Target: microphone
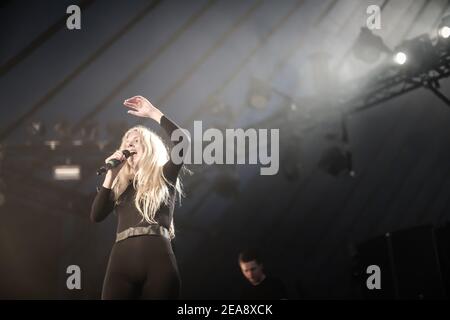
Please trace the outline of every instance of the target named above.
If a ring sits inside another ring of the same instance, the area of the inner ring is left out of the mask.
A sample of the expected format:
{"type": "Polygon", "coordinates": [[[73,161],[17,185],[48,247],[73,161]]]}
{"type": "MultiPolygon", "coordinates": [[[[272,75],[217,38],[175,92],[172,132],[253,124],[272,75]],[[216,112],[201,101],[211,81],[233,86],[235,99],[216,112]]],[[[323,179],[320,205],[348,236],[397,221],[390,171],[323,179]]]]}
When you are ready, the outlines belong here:
{"type": "MultiPolygon", "coordinates": [[[[101,175],[105,173],[109,170],[116,167],[121,164],[124,160],[110,159],[105,165],[101,167],[97,170],[97,175],[101,175]]],[[[125,157],[125,159],[129,158],[132,155],[136,154],[136,152],[131,152],[128,150],[122,150],[122,152],[125,157]]]]}

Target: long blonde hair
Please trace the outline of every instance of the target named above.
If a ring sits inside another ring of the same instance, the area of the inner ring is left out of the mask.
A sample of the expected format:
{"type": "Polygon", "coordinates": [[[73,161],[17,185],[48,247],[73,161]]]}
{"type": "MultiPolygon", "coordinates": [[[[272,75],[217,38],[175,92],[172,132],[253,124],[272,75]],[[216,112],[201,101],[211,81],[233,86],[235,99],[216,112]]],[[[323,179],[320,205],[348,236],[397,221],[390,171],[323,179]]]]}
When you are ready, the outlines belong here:
{"type": "MultiPolygon", "coordinates": [[[[127,161],[119,172],[113,183],[112,188],[116,201],[129,185],[131,179],[136,192],[134,203],[142,218],[149,223],[157,223],[155,219],[155,215],[161,204],[170,205],[170,194],[168,185],[175,187],[175,192],[177,192],[180,200],[183,195],[181,180],[177,178],[175,185],[165,178],[163,172],[163,166],[169,159],[169,154],[167,149],[160,137],[149,129],[143,126],[135,126],[127,131],[124,135],[121,143],[120,150],[126,149],[126,141],[128,136],[133,132],[138,132],[143,149],[143,153],[140,157],[136,173],[127,161]]],[[[175,237],[173,218],[170,223],[169,233],[172,239],[175,237]]]]}

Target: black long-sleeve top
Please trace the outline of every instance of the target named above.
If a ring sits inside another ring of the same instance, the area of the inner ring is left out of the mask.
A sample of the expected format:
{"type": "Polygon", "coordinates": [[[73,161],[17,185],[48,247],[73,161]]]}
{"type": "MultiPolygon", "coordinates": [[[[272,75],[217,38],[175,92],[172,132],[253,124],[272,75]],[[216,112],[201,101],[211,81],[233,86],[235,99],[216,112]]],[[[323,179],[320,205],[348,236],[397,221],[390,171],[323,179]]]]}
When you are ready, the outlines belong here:
{"type": "MultiPolygon", "coordinates": [[[[99,222],[104,220],[114,209],[118,216],[118,222],[117,233],[118,233],[130,227],[144,226],[148,225],[135,206],[134,199],[136,192],[131,181],[126,189],[119,197],[117,206],[115,203],[113,191],[102,186],[96,196],[93,202],[90,215],[92,221],[99,222]]],[[[172,185],[168,185],[170,195],[169,204],[162,204],[155,214],[155,219],[158,224],[169,229],[173,216],[176,193],[175,185],[178,175],[183,163],[175,164],[170,158],[163,168],[163,173],[165,177],[172,185]]],[[[161,118],[160,125],[171,138],[172,132],[181,128],[170,119],[163,115],[161,118]]],[[[183,132],[183,136],[177,144],[184,141],[189,141],[189,137],[183,132]]],[[[175,145],[171,142],[171,148],[175,145]]],[[[180,155],[184,157],[185,153],[180,155]]]]}

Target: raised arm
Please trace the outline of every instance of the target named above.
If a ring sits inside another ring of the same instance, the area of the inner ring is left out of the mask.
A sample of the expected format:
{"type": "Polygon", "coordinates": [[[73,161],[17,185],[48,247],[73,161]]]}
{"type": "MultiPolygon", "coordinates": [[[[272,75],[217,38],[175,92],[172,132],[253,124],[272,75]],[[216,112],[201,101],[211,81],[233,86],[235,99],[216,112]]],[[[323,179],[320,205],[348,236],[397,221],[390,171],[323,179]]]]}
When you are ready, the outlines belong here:
{"type": "Polygon", "coordinates": [[[176,123],[169,118],[163,114],[160,124],[167,134],[171,138],[173,133],[177,130],[177,134],[178,141],[174,141],[170,139],[170,151],[169,149],[170,160],[165,164],[164,169],[164,173],[167,179],[171,181],[175,181],[181,168],[182,168],[186,156],[185,151],[189,148],[190,142],[190,138],[185,131],[180,128],[176,123]],[[173,159],[172,151],[176,146],[179,151],[175,152],[176,156],[180,159],[173,159]]]}
{"type": "Polygon", "coordinates": [[[124,101],[124,105],[132,110],[127,112],[136,116],[150,118],[158,122],[168,135],[170,139],[175,130],[179,139],[175,144],[171,139],[170,151],[176,146],[180,148],[180,152],[177,153],[180,159],[174,159],[169,151],[170,159],[164,166],[164,174],[169,181],[174,182],[183,164],[185,156],[184,151],[186,151],[190,144],[190,139],[186,132],[180,128],[177,124],[162,113],[159,109],[155,107],[145,98],[141,96],[135,96],[124,101]]]}

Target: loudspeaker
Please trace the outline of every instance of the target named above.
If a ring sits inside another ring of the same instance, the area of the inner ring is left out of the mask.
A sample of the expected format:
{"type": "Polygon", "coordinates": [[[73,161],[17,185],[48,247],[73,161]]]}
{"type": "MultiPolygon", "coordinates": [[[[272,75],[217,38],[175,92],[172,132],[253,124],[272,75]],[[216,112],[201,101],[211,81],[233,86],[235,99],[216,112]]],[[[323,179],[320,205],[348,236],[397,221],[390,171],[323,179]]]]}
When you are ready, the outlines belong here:
{"type": "Polygon", "coordinates": [[[445,281],[442,271],[443,267],[440,256],[440,248],[437,241],[435,231],[432,226],[421,226],[393,232],[369,240],[358,246],[358,265],[359,275],[358,279],[361,283],[363,297],[369,299],[445,299],[447,295],[445,281]],[[367,268],[372,265],[379,266],[381,288],[369,288],[366,283],[371,274],[366,273],[367,268]]]}

